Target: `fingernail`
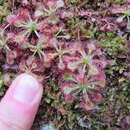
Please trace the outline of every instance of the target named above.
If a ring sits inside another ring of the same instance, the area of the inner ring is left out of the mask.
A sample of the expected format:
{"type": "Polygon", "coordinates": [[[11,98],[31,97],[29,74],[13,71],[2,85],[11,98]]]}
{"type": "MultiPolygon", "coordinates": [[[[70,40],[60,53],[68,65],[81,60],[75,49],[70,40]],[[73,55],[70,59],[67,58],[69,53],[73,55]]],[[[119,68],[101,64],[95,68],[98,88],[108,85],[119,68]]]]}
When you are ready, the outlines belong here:
{"type": "Polygon", "coordinates": [[[29,105],[30,104],[32,104],[36,97],[39,91],[41,86],[40,85],[36,79],[30,75],[26,74],[23,74],[23,75],[15,80],[16,84],[16,87],[14,88],[13,95],[14,99],[18,101],[29,105]]]}

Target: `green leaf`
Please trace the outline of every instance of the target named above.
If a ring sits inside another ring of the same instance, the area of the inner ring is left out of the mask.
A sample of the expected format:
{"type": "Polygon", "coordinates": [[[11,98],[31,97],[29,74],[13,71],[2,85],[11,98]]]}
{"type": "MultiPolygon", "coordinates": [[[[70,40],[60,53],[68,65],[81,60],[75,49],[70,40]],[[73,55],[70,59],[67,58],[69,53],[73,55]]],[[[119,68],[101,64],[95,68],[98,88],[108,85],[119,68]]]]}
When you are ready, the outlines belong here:
{"type": "Polygon", "coordinates": [[[128,21],[127,25],[127,29],[130,29],[130,21],[128,21]]]}
{"type": "Polygon", "coordinates": [[[77,89],[77,87],[67,87],[67,85],[64,89],[64,93],[67,95],[69,95],[69,94],[77,89]]]}
{"type": "Polygon", "coordinates": [[[76,82],[76,81],[73,76],[74,75],[68,74],[64,74],[65,81],[66,80],[68,80],[76,82]]]}

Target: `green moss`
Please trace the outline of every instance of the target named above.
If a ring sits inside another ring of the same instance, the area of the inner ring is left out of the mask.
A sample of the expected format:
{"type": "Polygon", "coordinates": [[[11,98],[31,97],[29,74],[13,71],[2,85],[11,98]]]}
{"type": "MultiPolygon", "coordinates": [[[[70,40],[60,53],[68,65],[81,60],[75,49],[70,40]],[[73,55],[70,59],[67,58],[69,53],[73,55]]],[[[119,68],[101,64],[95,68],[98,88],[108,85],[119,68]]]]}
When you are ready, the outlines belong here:
{"type": "Polygon", "coordinates": [[[125,4],[126,2],[126,0],[115,0],[114,3],[121,5],[125,4]]]}
{"type": "Polygon", "coordinates": [[[69,20],[68,19],[67,23],[70,28],[74,28],[76,25],[80,23],[80,19],[78,18],[73,18],[69,20]]]}
{"type": "Polygon", "coordinates": [[[79,38],[80,37],[82,41],[82,37],[84,37],[86,39],[95,39],[95,35],[97,31],[96,28],[93,28],[89,29],[86,27],[86,23],[83,22],[85,21],[83,21],[78,18],[73,18],[67,21],[67,26],[69,27],[71,34],[71,35],[73,38],[74,39],[79,38]]]}
{"type": "Polygon", "coordinates": [[[2,23],[4,18],[10,13],[9,9],[11,6],[11,1],[7,2],[9,1],[0,0],[0,23],[2,23]]]}
{"type": "Polygon", "coordinates": [[[126,43],[125,37],[118,36],[116,33],[105,33],[107,34],[103,33],[100,37],[100,44],[103,50],[109,55],[113,57],[118,56],[118,54],[120,54],[124,52],[125,52],[126,48],[127,48],[126,43]]]}
{"type": "Polygon", "coordinates": [[[67,1],[71,4],[76,4],[81,2],[81,0],[69,0],[67,1]]]}
{"type": "Polygon", "coordinates": [[[95,36],[97,32],[96,28],[91,28],[93,29],[89,29],[87,32],[87,35],[88,39],[92,40],[95,39],[95,36]]]}

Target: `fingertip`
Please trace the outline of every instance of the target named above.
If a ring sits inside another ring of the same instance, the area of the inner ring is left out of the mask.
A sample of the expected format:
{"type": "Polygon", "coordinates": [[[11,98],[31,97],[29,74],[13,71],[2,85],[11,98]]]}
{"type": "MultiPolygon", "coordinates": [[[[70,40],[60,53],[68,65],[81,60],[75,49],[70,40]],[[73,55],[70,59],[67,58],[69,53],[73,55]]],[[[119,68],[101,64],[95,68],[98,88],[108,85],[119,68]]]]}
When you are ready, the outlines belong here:
{"type": "Polygon", "coordinates": [[[31,125],[33,121],[39,105],[42,95],[43,89],[41,85],[34,77],[29,74],[23,73],[25,74],[22,74],[15,79],[9,88],[9,89],[6,94],[2,100],[0,104],[0,119],[2,118],[6,123],[6,119],[7,119],[12,122],[14,123],[12,124],[17,124],[25,128],[29,128],[31,125]],[[11,109],[8,109],[9,108],[11,109]]]}

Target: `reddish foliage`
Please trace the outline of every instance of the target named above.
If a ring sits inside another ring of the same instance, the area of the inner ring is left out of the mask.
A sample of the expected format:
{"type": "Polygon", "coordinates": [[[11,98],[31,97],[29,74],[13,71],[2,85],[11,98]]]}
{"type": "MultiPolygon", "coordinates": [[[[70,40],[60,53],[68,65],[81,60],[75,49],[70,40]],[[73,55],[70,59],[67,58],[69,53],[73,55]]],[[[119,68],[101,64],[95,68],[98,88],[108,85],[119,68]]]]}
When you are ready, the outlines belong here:
{"type": "MultiPolygon", "coordinates": [[[[21,73],[26,72],[36,76],[42,83],[45,78],[46,74],[50,75],[50,71],[52,68],[56,74],[54,76],[58,74],[59,79],[60,89],[67,103],[72,103],[77,100],[81,105],[81,107],[88,111],[96,108],[96,104],[102,102],[102,97],[100,92],[104,89],[105,85],[105,71],[106,61],[102,52],[98,46],[96,41],[93,40],[85,42],[79,41],[71,42],[63,41],[59,41],[57,37],[58,34],[63,33],[66,27],[65,26],[60,19],[71,18],[75,16],[69,11],[62,10],[59,16],[58,12],[61,10],[56,11],[64,6],[64,1],[60,0],[44,0],[40,2],[37,2],[34,0],[31,2],[27,0],[19,1],[21,5],[19,9],[13,11],[6,19],[9,25],[4,28],[4,32],[7,37],[6,41],[0,49],[6,49],[4,53],[6,54],[6,62],[4,66],[3,66],[6,71],[11,66],[17,64],[18,66],[17,72],[21,73]],[[35,8],[34,13],[31,8],[32,4],[35,8]],[[49,70],[47,73],[46,70],[49,70]],[[68,75],[68,77],[64,76],[68,75]]],[[[105,26],[101,31],[109,30],[113,30],[113,24],[108,25],[110,21],[105,20],[107,19],[102,19],[99,24],[101,26],[105,26]]],[[[89,12],[80,12],[80,17],[85,16],[90,17],[90,24],[91,22],[91,17],[97,15],[97,12],[91,11],[89,12]]],[[[6,84],[8,84],[8,78],[10,77],[6,76],[6,84]]],[[[3,43],[3,35],[1,35],[0,39],[3,43]]],[[[65,35],[69,38],[71,36],[65,35]]]]}

